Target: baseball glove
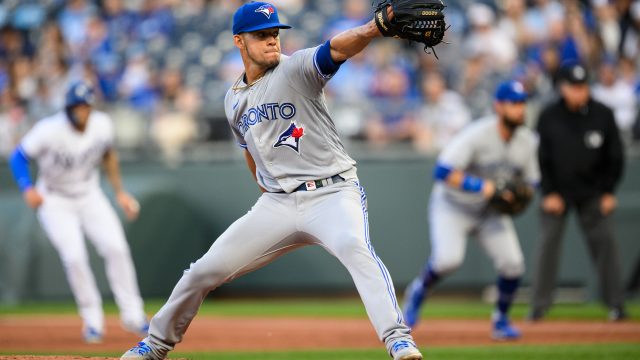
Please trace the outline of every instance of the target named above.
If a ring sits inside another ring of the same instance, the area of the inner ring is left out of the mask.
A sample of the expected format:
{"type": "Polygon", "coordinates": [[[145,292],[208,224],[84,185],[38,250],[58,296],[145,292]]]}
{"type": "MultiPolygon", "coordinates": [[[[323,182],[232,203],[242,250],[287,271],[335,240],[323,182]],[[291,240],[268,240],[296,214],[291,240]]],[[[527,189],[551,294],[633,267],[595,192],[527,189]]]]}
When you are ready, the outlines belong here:
{"type": "Polygon", "coordinates": [[[495,182],[495,192],[489,202],[489,207],[500,213],[511,215],[517,215],[521,213],[527,208],[533,197],[533,188],[520,177],[516,177],[510,180],[499,180],[495,182]]]}
{"type": "Polygon", "coordinates": [[[394,37],[404,39],[421,43],[425,45],[425,52],[428,48],[432,48],[442,42],[447,26],[444,17],[443,11],[445,6],[442,0],[383,0],[376,5],[374,19],[377,26],[382,35],[386,37],[394,37]],[[387,10],[390,5],[393,13],[393,17],[390,21],[387,10]]]}

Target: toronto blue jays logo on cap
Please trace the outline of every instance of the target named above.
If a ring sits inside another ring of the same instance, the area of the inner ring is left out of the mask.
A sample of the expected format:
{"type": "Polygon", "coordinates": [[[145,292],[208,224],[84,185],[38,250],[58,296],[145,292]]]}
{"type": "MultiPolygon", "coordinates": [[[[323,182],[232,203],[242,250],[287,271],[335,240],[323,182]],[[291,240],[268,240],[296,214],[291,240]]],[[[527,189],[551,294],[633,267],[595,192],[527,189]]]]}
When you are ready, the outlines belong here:
{"type": "Polygon", "coordinates": [[[266,2],[249,2],[238,8],[234,15],[233,19],[232,30],[234,35],[242,33],[274,28],[287,29],[292,27],[281,23],[278,16],[278,12],[276,7],[266,2]]]}
{"type": "Polygon", "coordinates": [[[518,81],[509,80],[511,81],[505,81],[499,84],[496,90],[495,99],[500,102],[523,102],[527,100],[527,94],[523,84],[518,81]]]}
{"type": "Polygon", "coordinates": [[[274,8],[270,5],[263,5],[258,8],[254,11],[264,14],[269,20],[271,16],[271,14],[275,13],[275,12],[274,8]]]}
{"type": "Polygon", "coordinates": [[[299,153],[300,153],[299,147],[300,143],[300,139],[304,136],[304,129],[301,127],[297,127],[295,123],[291,123],[288,129],[279,135],[278,139],[273,146],[275,148],[283,146],[287,147],[299,153]]]}
{"type": "Polygon", "coordinates": [[[515,81],[511,83],[511,86],[513,91],[517,93],[524,93],[525,91],[523,84],[519,82],[515,81]]]}

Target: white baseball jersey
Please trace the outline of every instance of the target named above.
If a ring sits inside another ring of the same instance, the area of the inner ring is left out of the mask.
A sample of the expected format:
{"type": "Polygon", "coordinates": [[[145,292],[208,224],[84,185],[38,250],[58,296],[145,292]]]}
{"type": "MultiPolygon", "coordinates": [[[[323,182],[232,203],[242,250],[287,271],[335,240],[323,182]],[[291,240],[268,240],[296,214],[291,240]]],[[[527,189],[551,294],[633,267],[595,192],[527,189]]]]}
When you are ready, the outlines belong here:
{"type": "Polygon", "coordinates": [[[21,149],[28,157],[37,161],[39,170],[37,188],[45,192],[50,192],[75,197],[81,196],[99,188],[99,177],[98,166],[101,162],[106,151],[113,145],[114,131],[111,119],[107,114],[93,110],[90,116],[87,127],[84,132],[77,131],[68,119],[64,111],[40,121],[25,135],[21,142],[21,149]]]}
{"type": "MultiPolygon", "coordinates": [[[[493,116],[477,120],[462,130],[441,153],[438,158],[438,163],[479,177],[496,180],[501,179],[510,179],[516,174],[521,174],[529,184],[538,184],[540,177],[539,169],[536,157],[537,138],[530,129],[522,126],[517,128],[510,141],[506,142],[500,137],[497,126],[497,118],[493,116]]],[[[488,201],[479,193],[470,193],[463,190],[455,189],[438,181],[434,186],[432,196],[464,209],[468,212],[477,213],[483,211],[488,201]]]]}
{"type": "Polygon", "coordinates": [[[230,89],[225,98],[225,112],[237,141],[243,147],[249,150],[256,164],[257,182],[269,192],[291,192],[305,181],[326,178],[353,169],[355,162],[345,151],[326,106],[323,89],[329,78],[321,75],[314,62],[317,47],[298,51],[290,56],[282,55],[278,66],[266,72],[262,79],[251,86],[236,90],[230,89]]]}
{"type": "Polygon", "coordinates": [[[104,332],[104,319],[101,296],[89,264],[89,257],[84,240],[85,235],[104,259],[107,277],[121,314],[121,321],[127,329],[141,330],[146,322],[142,299],[139,293],[135,270],[123,228],[115,211],[100,188],[98,168],[105,154],[113,145],[114,131],[111,119],[107,114],[93,110],[90,115],[85,132],[75,130],[64,111],[39,121],[23,138],[20,146],[25,155],[37,161],[39,172],[36,186],[45,199],[37,212],[38,218],[49,239],[59,254],[86,330],[90,328],[100,332],[104,332]]]}

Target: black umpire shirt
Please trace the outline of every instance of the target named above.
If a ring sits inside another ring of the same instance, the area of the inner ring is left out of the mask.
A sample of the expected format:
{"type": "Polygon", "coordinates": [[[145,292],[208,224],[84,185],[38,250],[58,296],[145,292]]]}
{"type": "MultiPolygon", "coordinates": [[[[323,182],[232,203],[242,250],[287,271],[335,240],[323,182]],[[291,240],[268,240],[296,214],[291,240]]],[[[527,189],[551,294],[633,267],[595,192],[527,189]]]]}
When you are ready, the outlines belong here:
{"type": "Polygon", "coordinates": [[[569,203],[579,203],[600,196],[604,193],[613,193],[622,176],[624,160],[623,147],[613,112],[603,104],[591,99],[579,112],[571,112],[562,99],[545,108],[541,114],[538,123],[538,131],[540,138],[538,153],[541,172],[541,187],[544,195],[555,192],[559,193],[569,203]]]}

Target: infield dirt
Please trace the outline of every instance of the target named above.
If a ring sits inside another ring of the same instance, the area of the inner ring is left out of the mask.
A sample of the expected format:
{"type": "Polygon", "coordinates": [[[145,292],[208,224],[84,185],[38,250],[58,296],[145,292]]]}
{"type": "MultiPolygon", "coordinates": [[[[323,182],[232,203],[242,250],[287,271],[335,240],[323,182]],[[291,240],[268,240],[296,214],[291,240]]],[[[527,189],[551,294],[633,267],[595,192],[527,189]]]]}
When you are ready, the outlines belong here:
{"type": "MultiPolygon", "coordinates": [[[[282,317],[272,318],[239,318],[202,316],[196,318],[191,325],[183,342],[175,348],[179,351],[235,351],[239,350],[254,351],[336,349],[352,348],[357,349],[382,347],[369,321],[365,319],[291,318],[282,317]]],[[[80,336],[81,323],[77,316],[66,315],[28,316],[21,315],[0,317],[0,348],[4,353],[65,354],[112,352],[123,352],[135,344],[140,338],[121,329],[117,316],[107,316],[107,330],[103,343],[90,345],[83,343],[80,336]]],[[[640,343],[640,322],[611,323],[604,321],[547,321],[535,323],[514,322],[524,332],[519,344],[563,344],[626,343],[640,343]]],[[[471,346],[495,344],[490,338],[490,322],[481,320],[434,320],[426,319],[414,329],[413,335],[420,346],[471,346]]],[[[106,357],[54,356],[9,355],[0,356],[0,360],[99,359],[111,359],[106,357]]]]}

